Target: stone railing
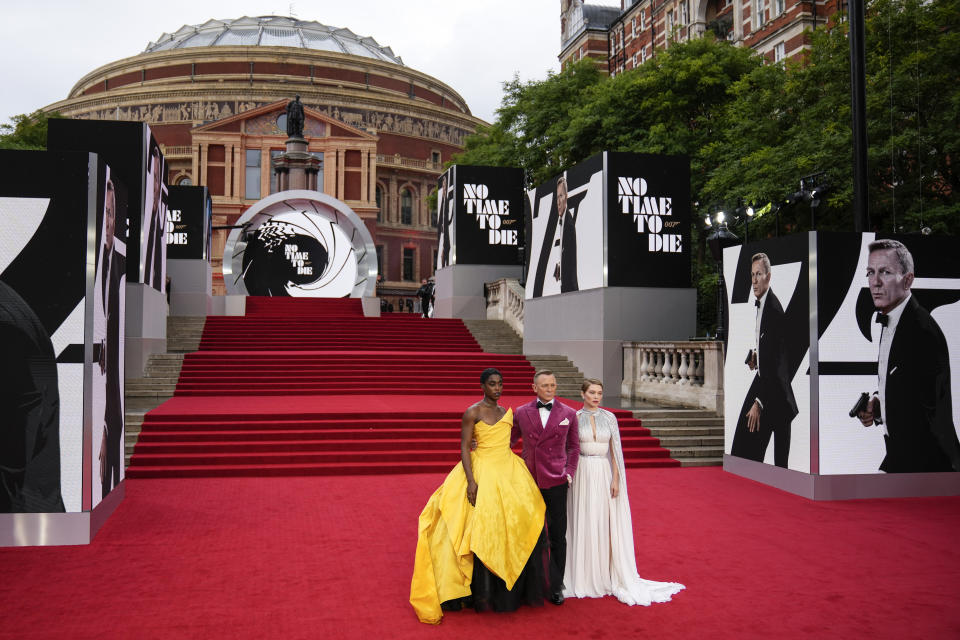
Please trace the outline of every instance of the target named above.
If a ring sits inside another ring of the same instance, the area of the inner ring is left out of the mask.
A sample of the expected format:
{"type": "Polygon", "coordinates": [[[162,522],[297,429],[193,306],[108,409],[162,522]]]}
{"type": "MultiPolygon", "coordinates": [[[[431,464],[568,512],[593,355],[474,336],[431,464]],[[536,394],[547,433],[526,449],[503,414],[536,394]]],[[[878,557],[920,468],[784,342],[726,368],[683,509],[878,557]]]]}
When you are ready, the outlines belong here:
{"type": "Polygon", "coordinates": [[[421,159],[404,157],[399,154],[390,155],[384,154],[377,154],[377,164],[383,166],[407,167],[410,168],[423,169],[439,173],[442,168],[442,163],[421,159]]]}
{"type": "Polygon", "coordinates": [[[176,158],[187,158],[192,157],[193,150],[193,146],[162,146],[162,152],[167,159],[176,158]]]}
{"type": "Polygon", "coordinates": [[[723,348],[721,342],[693,341],[677,342],[623,342],[623,379],[621,391],[622,397],[675,406],[703,408],[719,412],[723,411],[723,348]]]}
{"type": "Polygon", "coordinates": [[[524,332],[523,326],[524,310],[524,289],[515,278],[503,278],[496,281],[485,283],[486,313],[487,319],[503,320],[522,337],[524,332]]]}

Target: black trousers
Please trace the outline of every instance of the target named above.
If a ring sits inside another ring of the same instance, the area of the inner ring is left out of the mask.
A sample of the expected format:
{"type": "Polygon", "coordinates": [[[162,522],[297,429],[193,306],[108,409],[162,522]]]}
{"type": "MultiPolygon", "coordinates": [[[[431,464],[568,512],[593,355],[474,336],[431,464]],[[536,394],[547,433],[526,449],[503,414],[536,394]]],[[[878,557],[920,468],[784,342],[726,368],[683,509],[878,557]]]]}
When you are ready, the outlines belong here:
{"type": "Polygon", "coordinates": [[[540,488],[546,507],[545,517],[549,550],[548,570],[549,584],[549,594],[562,593],[565,568],[566,546],[567,512],[566,512],[568,485],[565,481],[560,485],[546,489],[540,488]]]}

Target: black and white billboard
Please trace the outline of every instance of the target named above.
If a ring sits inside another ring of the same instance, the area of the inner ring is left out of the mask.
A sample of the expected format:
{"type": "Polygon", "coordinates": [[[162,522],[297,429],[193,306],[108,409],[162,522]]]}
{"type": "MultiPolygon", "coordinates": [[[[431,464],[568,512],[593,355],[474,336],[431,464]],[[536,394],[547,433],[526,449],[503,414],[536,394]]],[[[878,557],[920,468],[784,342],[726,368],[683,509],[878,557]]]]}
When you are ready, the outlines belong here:
{"type": "Polygon", "coordinates": [[[819,234],[817,245],[819,362],[819,457],[821,474],[839,474],[960,471],[960,443],[957,430],[960,422],[960,266],[953,238],[913,235],[880,237],[870,234],[819,234]]]}
{"type": "Polygon", "coordinates": [[[607,152],[607,230],[608,272],[607,287],[689,287],[691,282],[690,228],[691,224],[689,159],[685,156],[671,156],[607,152]]]}
{"type": "Polygon", "coordinates": [[[206,187],[198,186],[170,186],[166,216],[167,220],[166,238],[168,259],[183,259],[210,260],[209,251],[212,207],[209,193],[206,187]]]}
{"type": "Polygon", "coordinates": [[[739,457],[808,473],[811,469],[810,458],[809,291],[809,256],[808,235],[801,234],[724,249],[723,265],[728,307],[729,326],[724,378],[726,452],[739,457]]]}
{"type": "Polygon", "coordinates": [[[166,184],[167,169],[166,162],[155,139],[150,134],[146,145],[147,149],[145,197],[141,227],[140,245],[142,249],[140,257],[140,281],[161,293],[165,291],[167,243],[165,239],[165,233],[167,222],[168,196],[168,188],[166,184]]]}
{"type": "Polygon", "coordinates": [[[276,193],[260,201],[244,213],[228,237],[224,255],[232,257],[224,262],[224,281],[228,293],[261,296],[325,297],[364,297],[374,295],[377,270],[377,259],[372,237],[360,217],[344,203],[328,195],[312,191],[295,190],[276,193]]]}
{"type": "Polygon", "coordinates": [[[526,291],[526,298],[531,298],[600,287],[604,286],[604,187],[603,154],[598,154],[568,170],[563,174],[527,192],[531,220],[526,291]]]}
{"type": "Polygon", "coordinates": [[[920,235],[879,237],[875,234],[814,233],[762,241],[724,250],[724,274],[728,287],[729,335],[725,367],[726,451],[732,455],[821,475],[960,471],[960,406],[957,382],[960,371],[960,261],[955,260],[953,239],[920,235]]]}
{"type": "Polygon", "coordinates": [[[604,152],[593,156],[556,177],[527,192],[530,234],[526,297],[531,298],[610,286],[623,287],[690,287],[690,213],[689,160],[684,156],[673,156],[604,152]]]}
{"type": "Polygon", "coordinates": [[[166,244],[164,238],[167,199],[166,162],[148,125],[134,122],[94,120],[52,119],[48,131],[48,150],[95,152],[112,167],[117,178],[129,186],[129,207],[130,213],[127,264],[129,282],[142,282],[161,292],[165,291],[166,268],[165,261],[166,244]]]}
{"type": "Polygon", "coordinates": [[[123,396],[125,261],[129,194],[126,186],[96,154],[69,152],[0,152],[0,218],[5,233],[0,234],[0,332],[5,352],[0,362],[0,415],[4,416],[0,439],[0,512],[78,512],[93,509],[123,478],[123,396]]]}
{"type": "Polygon", "coordinates": [[[456,165],[443,174],[438,183],[438,207],[437,216],[438,238],[438,255],[436,268],[457,264],[490,264],[519,265],[519,250],[523,242],[523,170],[514,168],[456,165]]]}

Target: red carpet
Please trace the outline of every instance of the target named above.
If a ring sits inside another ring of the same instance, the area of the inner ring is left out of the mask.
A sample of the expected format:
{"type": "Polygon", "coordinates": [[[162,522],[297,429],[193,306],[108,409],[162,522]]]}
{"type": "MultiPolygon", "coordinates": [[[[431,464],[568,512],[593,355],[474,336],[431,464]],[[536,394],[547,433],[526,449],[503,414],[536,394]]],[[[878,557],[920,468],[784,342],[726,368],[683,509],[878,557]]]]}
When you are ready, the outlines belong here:
{"type": "Polygon", "coordinates": [[[629,470],[628,477],[640,574],[645,578],[680,581],[688,587],[670,603],[630,608],[611,598],[568,601],[561,607],[526,608],[511,614],[451,613],[438,628],[419,624],[407,602],[418,514],[443,474],[343,477],[128,480],[126,498],[89,547],[0,549],[4,617],[0,637],[21,639],[152,638],[624,638],[892,638],[960,638],[957,585],[960,580],[960,498],[812,502],[711,468],[629,470]]]}
{"type": "MultiPolygon", "coordinates": [[[[422,319],[412,314],[391,314],[382,318],[363,318],[359,300],[248,298],[246,316],[207,318],[199,351],[186,355],[173,399],[146,415],[127,475],[132,478],[386,474],[448,471],[459,459],[460,419],[466,407],[480,399],[479,373],[486,367],[497,367],[504,376],[505,395],[500,404],[515,407],[530,400],[533,368],[523,356],[484,353],[460,319],[422,319]]],[[[627,467],[679,466],[630,412],[617,410],[627,467]]]]}

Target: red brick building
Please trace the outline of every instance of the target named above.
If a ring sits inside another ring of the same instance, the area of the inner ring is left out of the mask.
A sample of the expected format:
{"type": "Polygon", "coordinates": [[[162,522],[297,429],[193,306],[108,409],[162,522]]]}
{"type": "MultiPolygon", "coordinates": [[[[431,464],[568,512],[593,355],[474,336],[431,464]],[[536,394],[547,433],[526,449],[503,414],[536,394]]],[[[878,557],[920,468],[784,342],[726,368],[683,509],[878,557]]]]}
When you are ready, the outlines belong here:
{"type": "Polygon", "coordinates": [[[701,36],[709,31],[738,45],[752,48],[773,62],[799,56],[808,42],[804,31],[826,23],[842,7],[841,0],[623,0],[616,6],[585,4],[580,0],[561,0],[561,67],[584,57],[597,58],[605,70],[614,75],[638,66],[673,43],[701,36]],[[602,52],[601,33],[606,35],[606,51],[602,52]]]}
{"type": "MultiPolygon", "coordinates": [[[[66,99],[45,107],[70,117],[149,122],[168,159],[171,184],[200,184],[209,186],[213,200],[214,225],[232,225],[253,203],[277,190],[270,159],[285,148],[284,104],[299,94],[306,109],[305,135],[309,140],[309,150],[323,162],[317,189],[345,202],[365,220],[377,247],[386,298],[409,295],[434,271],[437,229],[426,201],[444,165],[482,121],[472,116],[467,104],[455,90],[433,77],[405,66],[390,48],[347,30],[286,17],[260,16],[187,25],[150,43],[143,53],[102,66],[78,80],[66,99]]],[[[227,231],[218,229],[214,236],[214,293],[223,293],[221,259],[227,231]]]]}

